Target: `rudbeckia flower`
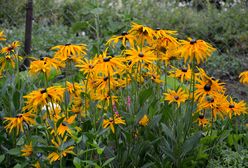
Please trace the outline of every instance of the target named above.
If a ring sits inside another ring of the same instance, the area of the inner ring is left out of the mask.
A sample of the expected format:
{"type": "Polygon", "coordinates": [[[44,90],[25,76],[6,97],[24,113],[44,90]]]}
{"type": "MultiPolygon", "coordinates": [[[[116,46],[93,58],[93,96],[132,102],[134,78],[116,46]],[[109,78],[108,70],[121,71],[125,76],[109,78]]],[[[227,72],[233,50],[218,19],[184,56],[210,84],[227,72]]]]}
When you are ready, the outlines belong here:
{"type": "Polygon", "coordinates": [[[0,64],[1,68],[0,69],[0,73],[5,69],[6,65],[10,64],[13,69],[15,68],[15,60],[14,56],[9,55],[5,55],[5,56],[0,58],[0,64]]]}
{"type": "Polygon", "coordinates": [[[127,124],[125,123],[125,119],[124,121],[120,116],[121,115],[116,115],[115,113],[114,118],[113,120],[113,118],[105,119],[103,121],[103,125],[102,123],[103,128],[105,128],[110,127],[113,133],[115,133],[115,128],[114,126],[119,124],[123,124],[123,125],[127,124]]]}
{"type": "Polygon", "coordinates": [[[244,114],[248,112],[248,110],[246,106],[246,104],[243,100],[239,102],[232,101],[234,100],[230,97],[230,100],[228,104],[227,102],[227,111],[229,115],[229,118],[232,118],[232,115],[237,116],[242,115],[240,114],[244,114]]]}
{"type": "Polygon", "coordinates": [[[47,158],[48,159],[50,164],[51,164],[56,161],[62,159],[60,158],[65,157],[69,154],[71,154],[75,155],[74,151],[73,153],[74,146],[70,146],[64,149],[61,149],[61,147],[65,142],[66,144],[66,141],[67,137],[66,137],[62,140],[59,139],[61,138],[56,138],[55,136],[56,140],[54,138],[52,141],[53,145],[57,148],[57,151],[50,153],[47,158]]]}
{"type": "Polygon", "coordinates": [[[162,50],[167,50],[169,48],[176,48],[179,44],[179,43],[175,37],[172,37],[177,33],[176,31],[168,30],[163,30],[159,28],[157,28],[154,30],[155,34],[156,40],[154,40],[152,46],[153,46],[159,50],[164,51],[162,50]]]}
{"type": "Polygon", "coordinates": [[[55,54],[55,58],[58,58],[59,60],[66,61],[67,59],[71,59],[72,56],[76,57],[83,58],[84,55],[86,55],[86,45],[84,44],[80,44],[76,45],[68,43],[69,44],[62,45],[58,45],[51,48],[51,50],[57,50],[55,54]]]}
{"type": "Polygon", "coordinates": [[[139,44],[145,45],[144,44],[145,40],[146,41],[150,44],[152,44],[154,36],[155,36],[155,33],[153,29],[149,27],[137,24],[137,23],[132,22],[131,25],[131,30],[130,28],[129,33],[134,35],[135,36],[138,43],[139,44]]]}
{"type": "Polygon", "coordinates": [[[68,81],[66,81],[66,88],[70,94],[71,99],[73,98],[71,97],[76,97],[80,96],[83,91],[84,87],[78,83],[74,82],[75,83],[71,83],[68,81]]]}
{"type": "Polygon", "coordinates": [[[1,31],[0,34],[0,41],[5,41],[6,39],[3,31],[1,31]]]}
{"type": "Polygon", "coordinates": [[[21,149],[22,155],[23,156],[27,157],[30,156],[33,152],[32,141],[30,144],[26,145],[25,144],[22,150],[21,149]]]}
{"type": "Polygon", "coordinates": [[[61,68],[65,67],[65,63],[64,65],[61,61],[55,60],[57,59],[51,58],[46,57],[41,60],[38,60],[31,62],[29,69],[29,71],[32,75],[36,75],[40,73],[43,73],[47,75],[45,76],[49,76],[50,72],[53,68],[57,70],[59,70],[61,68]]]}
{"type": "Polygon", "coordinates": [[[96,65],[96,72],[98,73],[102,73],[104,75],[108,76],[109,74],[112,75],[112,74],[122,70],[124,68],[124,64],[123,63],[124,59],[118,56],[112,57],[114,56],[108,56],[107,49],[105,51],[96,58],[94,59],[98,60],[98,61],[96,65]]]}
{"type": "Polygon", "coordinates": [[[5,117],[4,119],[4,123],[7,122],[9,123],[5,126],[5,128],[9,133],[12,132],[13,128],[16,128],[17,134],[18,136],[19,132],[24,132],[23,124],[26,123],[24,124],[30,125],[35,124],[35,123],[34,119],[33,119],[35,115],[29,112],[21,114],[19,114],[15,117],[5,117]]]}
{"type": "Polygon", "coordinates": [[[164,93],[165,97],[165,100],[169,101],[169,104],[173,102],[177,103],[178,104],[178,108],[179,107],[181,103],[185,102],[188,98],[188,95],[184,92],[185,91],[181,89],[183,88],[179,88],[177,91],[173,90],[168,90],[168,93],[164,93]]]}
{"type": "Polygon", "coordinates": [[[9,45],[7,47],[3,47],[1,50],[1,53],[7,54],[8,55],[12,53],[10,52],[14,52],[16,48],[20,46],[20,42],[19,41],[15,41],[13,42],[9,45]]]}
{"type": "Polygon", "coordinates": [[[139,125],[146,126],[148,125],[149,121],[149,119],[147,115],[145,114],[139,121],[139,125]]]}
{"type": "Polygon", "coordinates": [[[130,60],[131,62],[131,63],[130,67],[134,67],[132,66],[139,62],[141,63],[152,64],[156,59],[157,61],[157,59],[153,53],[150,49],[151,48],[145,47],[142,48],[142,49],[138,47],[137,50],[135,48],[131,48],[131,49],[125,51],[125,53],[128,57],[127,56],[127,60],[130,60]]]}
{"type": "Polygon", "coordinates": [[[204,61],[207,57],[211,56],[212,54],[216,49],[213,47],[208,43],[204,41],[199,39],[199,40],[188,38],[188,40],[182,40],[181,43],[180,48],[179,46],[178,51],[184,59],[185,63],[189,58],[190,62],[191,62],[195,59],[197,63],[198,64],[199,64],[204,61]]]}
{"type": "Polygon", "coordinates": [[[191,72],[192,74],[191,69],[189,63],[187,67],[185,66],[182,67],[178,69],[178,68],[172,66],[170,66],[174,69],[169,72],[171,77],[174,77],[180,79],[180,80],[183,84],[183,81],[190,81],[191,79],[191,72]]]}
{"type": "Polygon", "coordinates": [[[239,78],[240,78],[240,82],[244,84],[248,84],[248,71],[243,71],[245,72],[240,73],[239,78]]]}
{"type": "Polygon", "coordinates": [[[95,80],[96,80],[95,82],[96,88],[98,91],[102,91],[103,90],[107,91],[109,88],[110,87],[110,89],[111,89],[118,85],[117,81],[113,75],[112,73],[110,76],[97,76],[95,80]],[[110,84],[110,86],[108,85],[110,84]]]}
{"type": "Polygon", "coordinates": [[[23,97],[28,100],[26,100],[26,105],[23,109],[23,111],[28,110],[33,112],[37,112],[39,107],[42,107],[48,105],[49,102],[56,103],[60,104],[63,100],[64,92],[65,89],[60,86],[52,86],[52,87],[41,89],[40,89],[33,91],[27,95],[23,97]]]}
{"type": "Polygon", "coordinates": [[[76,115],[74,115],[70,116],[68,119],[64,119],[62,123],[61,123],[57,129],[58,136],[59,135],[61,135],[63,137],[65,133],[66,132],[70,133],[70,129],[68,125],[70,125],[75,121],[76,115]]]}
{"type": "Polygon", "coordinates": [[[41,168],[41,166],[38,160],[36,163],[32,165],[34,168],[41,168]]]}
{"type": "Polygon", "coordinates": [[[206,95],[213,96],[219,93],[222,94],[225,92],[224,83],[221,83],[217,80],[208,76],[203,69],[199,68],[198,67],[199,72],[196,79],[198,83],[195,85],[196,89],[195,96],[196,94],[196,99],[204,99],[206,95]]]}
{"type": "Polygon", "coordinates": [[[136,38],[135,37],[135,36],[125,31],[120,34],[122,35],[117,36],[113,36],[107,41],[106,45],[110,45],[111,43],[116,44],[120,41],[122,42],[122,45],[126,48],[127,46],[126,45],[127,41],[130,45],[130,47],[134,47],[134,42],[136,38]]]}
{"type": "Polygon", "coordinates": [[[152,81],[158,84],[163,83],[161,82],[165,82],[164,81],[160,79],[160,72],[161,74],[160,69],[159,69],[155,66],[149,65],[145,68],[147,68],[148,72],[146,72],[146,75],[150,77],[152,81]]]}
{"type": "Polygon", "coordinates": [[[89,60],[85,58],[86,59],[84,59],[78,63],[79,64],[75,66],[78,67],[80,70],[81,71],[86,75],[88,74],[89,76],[94,75],[97,71],[96,66],[98,62],[98,59],[89,60]]]}
{"type": "Polygon", "coordinates": [[[197,107],[198,111],[202,111],[209,110],[211,111],[212,118],[213,117],[216,121],[217,115],[223,119],[226,114],[227,114],[226,111],[227,110],[225,105],[227,102],[226,97],[224,95],[216,93],[215,95],[211,96],[209,95],[205,97],[206,98],[199,101],[197,107]]]}
{"type": "Polygon", "coordinates": [[[209,120],[205,118],[203,114],[199,114],[199,116],[197,120],[198,121],[198,125],[202,127],[205,127],[209,122],[209,120]]]}

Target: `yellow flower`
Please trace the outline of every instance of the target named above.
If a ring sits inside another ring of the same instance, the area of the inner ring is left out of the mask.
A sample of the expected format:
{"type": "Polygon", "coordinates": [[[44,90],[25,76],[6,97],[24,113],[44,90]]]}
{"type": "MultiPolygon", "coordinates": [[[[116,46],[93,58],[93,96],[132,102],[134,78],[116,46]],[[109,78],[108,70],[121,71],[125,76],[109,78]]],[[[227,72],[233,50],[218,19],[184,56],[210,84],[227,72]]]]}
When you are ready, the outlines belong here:
{"type": "Polygon", "coordinates": [[[80,62],[79,63],[79,64],[75,66],[77,67],[81,70],[79,71],[83,71],[84,74],[88,74],[89,76],[95,74],[97,70],[96,68],[97,62],[98,64],[98,59],[88,60],[89,59],[84,59],[80,62]]]}
{"type": "Polygon", "coordinates": [[[6,39],[3,31],[1,31],[0,34],[0,41],[5,41],[6,39]]]}
{"type": "Polygon", "coordinates": [[[216,120],[217,116],[217,115],[221,117],[223,119],[226,114],[227,109],[225,105],[227,102],[226,97],[224,95],[217,93],[215,95],[211,96],[209,95],[204,98],[206,99],[201,99],[198,103],[197,107],[198,111],[204,111],[209,109],[211,112],[212,117],[216,120]]]}
{"type": "Polygon", "coordinates": [[[239,78],[240,78],[240,82],[244,84],[248,84],[248,71],[243,71],[245,72],[240,73],[239,78]]]}
{"type": "Polygon", "coordinates": [[[132,28],[131,29],[129,32],[129,33],[134,35],[135,36],[138,43],[138,44],[142,44],[143,45],[146,40],[149,44],[152,44],[154,36],[155,36],[155,34],[154,30],[149,27],[137,24],[137,23],[132,22],[131,25],[132,28]]]}
{"type": "Polygon", "coordinates": [[[181,45],[178,50],[182,57],[184,57],[184,61],[186,62],[189,58],[190,62],[191,62],[195,59],[197,63],[198,64],[199,64],[204,61],[207,57],[211,56],[211,55],[216,49],[213,47],[208,43],[202,40],[198,40],[189,38],[188,41],[184,40],[181,41],[181,45]]]}
{"type": "Polygon", "coordinates": [[[229,118],[232,118],[233,113],[236,116],[240,116],[238,115],[244,114],[248,112],[248,110],[246,106],[246,104],[243,100],[237,103],[238,102],[233,101],[233,100],[230,96],[230,100],[228,104],[227,102],[228,111],[227,111],[229,115],[229,118]]]}
{"type": "Polygon", "coordinates": [[[52,152],[52,153],[48,155],[47,159],[51,160],[48,162],[51,164],[56,161],[61,159],[62,157],[66,157],[68,153],[69,154],[74,154],[73,150],[74,148],[74,146],[71,146],[65,149],[59,153],[60,152],[52,152]]]}
{"type": "Polygon", "coordinates": [[[197,76],[197,78],[196,80],[200,83],[198,83],[195,85],[196,89],[195,93],[196,97],[196,99],[204,99],[206,95],[213,96],[219,93],[222,94],[225,92],[224,83],[219,83],[219,81],[215,79],[208,76],[203,69],[199,68],[198,67],[199,73],[197,76]]]}
{"type": "Polygon", "coordinates": [[[173,70],[172,70],[169,72],[171,77],[174,77],[180,79],[180,80],[183,84],[183,81],[190,81],[191,79],[191,72],[192,74],[191,69],[189,63],[187,67],[185,67],[185,66],[179,69],[176,69],[178,68],[172,66],[173,70]]]}
{"type": "Polygon", "coordinates": [[[183,88],[179,88],[177,91],[173,90],[168,90],[168,93],[164,93],[165,96],[165,100],[169,101],[169,104],[173,102],[177,103],[179,108],[180,104],[181,103],[185,102],[188,98],[188,95],[181,89],[183,88]]]}
{"type": "Polygon", "coordinates": [[[27,95],[22,97],[27,98],[26,105],[23,109],[23,111],[28,110],[33,112],[37,112],[39,107],[42,107],[48,105],[49,102],[58,103],[58,104],[62,102],[63,101],[64,91],[65,89],[60,86],[52,86],[52,87],[40,89],[33,91],[27,95]]]}
{"type": "Polygon", "coordinates": [[[160,51],[162,51],[162,53],[165,49],[166,50],[170,48],[174,48],[178,46],[179,44],[179,43],[175,37],[172,36],[177,34],[177,32],[175,31],[169,30],[165,30],[158,28],[156,28],[154,32],[155,32],[155,34],[156,40],[154,40],[152,46],[160,51]]]}
{"type": "Polygon", "coordinates": [[[124,60],[123,58],[116,56],[108,56],[107,49],[95,59],[99,60],[98,61],[98,64],[97,62],[96,67],[97,73],[102,73],[102,74],[107,76],[108,74],[112,75],[111,74],[118,72],[116,71],[120,71],[124,68],[124,64],[122,63],[124,60]]]}
{"type": "Polygon", "coordinates": [[[145,68],[149,71],[145,74],[148,75],[150,77],[153,82],[160,84],[160,83],[164,82],[164,81],[160,79],[160,75],[158,74],[160,74],[160,70],[158,69],[156,68],[158,67],[153,66],[151,65],[153,64],[149,65],[145,68]]]}
{"type": "Polygon", "coordinates": [[[123,124],[123,125],[127,124],[125,122],[125,120],[121,119],[121,118],[120,116],[115,114],[114,119],[113,118],[105,119],[103,121],[103,125],[102,123],[103,128],[105,128],[110,127],[113,133],[115,133],[115,128],[114,126],[119,124],[123,124]]]}
{"type": "Polygon", "coordinates": [[[62,62],[57,60],[53,58],[44,57],[46,58],[41,59],[43,60],[38,60],[31,62],[29,69],[29,72],[33,75],[37,75],[39,73],[45,73],[47,77],[48,76],[49,76],[51,69],[53,68],[57,70],[59,70],[59,68],[61,68],[65,67],[65,64],[61,63],[62,62]]]}
{"type": "Polygon", "coordinates": [[[36,163],[32,165],[34,168],[41,168],[39,161],[36,162],[36,163]]]}
{"type": "Polygon", "coordinates": [[[28,113],[19,114],[15,117],[6,117],[4,118],[4,122],[8,122],[8,123],[5,127],[5,128],[9,133],[13,131],[11,130],[16,127],[17,133],[18,136],[19,132],[24,132],[23,124],[25,123],[26,125],[30,125],[35,124],[35,123],[34,119],[33,119],[35,115],[30,113],[31,112],[26,112],[28,113]]]}
{"type": "Polygon", "coordinates": [[[32,142],[28,145],[24,145],[24,148],[20,151],[22,152],[22,156],[28,157],[29,156],[33,153],[33,151],[32,142]]]}
{"type": "Polygon", "coordinates": [[[114,74],[110,74],[110,76],[97,76],[95,80],[95,84],[97,91],[103,91],[101,90],[107,91],[109,90],[109,86],[110,88],[111,89],[118,85],[118,84],[114,76],[112,75],[114,74]],[[109,85],[110,83],[110,86],[109,85]]]}
{"type": "Polygon", "coordinates": [[[78,83],[74,82],[76,83],[71,83],[67,81],[66,82],[66,87],[68,91],[70,94],[71,98],[76,96],[76,97],[80,96],[83,91],[83,89],[84,87],[78,83]]]}
{"type": "Polygon", "coordinates": [[[135,48],[132,48],[128,50],[127,49],[125,53],[128,57],[126,58],[131,61],[131,63],[130,67],[133,67],[133,65],[139,62],[141,63],[152,64],[156,59],[157,61],[157,59],[153,53],[150,49],[151,48],[145,47],[144,46],[141,50],[141,48],[137,47],[137,51],[135,48]]]}
{"type": "MultiPolygon", "coordinates": [[[[79,58],[83,58],[84,55],[86,55],[86,45],[84,44],[80,44],[76,45],[72,44],[66,44],[64,45],[58,45],[51,48],[51,50],[57,50],[55,54],[55,58],[58,58],[60,60],[65,61],[69,59],[71,59],[72,56],[78,57],[79,58]]],[[[74,57],[72,58],[76,59],[74,57]]]]}
{"type": "Polygon", "coordinates": [[[205,118],[203,114],[200,114],[197,120],[198,121],[198,125],[202,127],[205,127],[209,122],[209,120],[205,118]]]}
{"type": "Polygon", "coordinates": [[[66,144],[67,137],[66,137],[62,140],[59,138],[57,137],[53,137],[56,139],[52,139],[53,146],[54,145],[57,149],[57,151],[50,153],[47,158],[49,160],[50,164],[51,164],[56,161],[62,159],[60,158],[65,157],[68,155],[66,154],[71,154],[75,155],[74,151],[73,153],[74,146],[70,146],[64,149],[61,149],[61,147],[65,142],[66,144]]]}
{"type": "Polygon", "coordinates": [[[124,31],[125,32],[120,33],[122,34],[118,36],[113,36],[107,41],[106,45],[110,45],[111,43],[116,44],[120,41],[121,41],[123,46],[126,48],[126,42],[129,42],[130,46],[130,47],[134,47],[134,43],[135,39],[134,35],[130,34],[129,33],[124,31]]]}
{"type": "Polygon", "coordinates": [[[67,119],[64,119],[64,120],[59,126],[57,129],[58,135],[61,135],[63,137],[65,133],[66,132],[70,133],[70,128],[67,126],[70,125],[75,121],[76,115],[73,115],[71,116],[67,119]]]}
{"type": "Polygon", "coordinates": [[[147,115],[146,114],[139,120],[139,124],[143,126],[147,126],[149,122],[149,119],[147,115]]]}
{"type": "Polygon", "coordinates": [[[4,69],[5,69],[6,65],[10,64],[13,69],[15,68],[15,59],[14,61],[15,57],[10,55],[5,55],[5,56],[0,58],[0,63],[1,69],[0,67],[0,72],[1,74],[4,69]]]}
{"type": "Polygon", "coordinates": [[[15,41],[13,42],[9,45],[8,46],[1,49],[1,53],[4,53],[8,55],[9,54],[12,52],[14,52],[15,49],[20,46],[20,42],[19,41],[15,41]]]}

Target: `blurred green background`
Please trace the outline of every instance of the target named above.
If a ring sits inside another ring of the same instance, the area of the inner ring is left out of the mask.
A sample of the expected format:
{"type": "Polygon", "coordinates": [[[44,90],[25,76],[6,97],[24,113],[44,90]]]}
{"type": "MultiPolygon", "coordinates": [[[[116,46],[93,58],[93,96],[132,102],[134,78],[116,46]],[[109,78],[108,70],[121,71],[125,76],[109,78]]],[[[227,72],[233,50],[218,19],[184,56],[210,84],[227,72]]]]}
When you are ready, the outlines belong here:
{"type": "MultiPolygon", "coordinates": [[[[211,75],[219,79],[227,84],[228,93],[231,93],[235,98],[248,100],[248,96],[247,87],[238,82],[238,76],[240,72],[247,70],[248,64],[248,0],[44,0],[33,0],[33,21],[32,44],[32,55],[36,57],[43,55],[51,54],[49,48],[55,45],[69,43],[84,43],[88,45],[90,55],[96,55],[98,46],[104,49],[104,44],[108,38],[130,28],[130,24],[132,21],[149,26],[154,28],[159,27],[165,29],[170,29],[178,31],[178,37],[184,39],[188,37],[200,38],[214,45],[219,50],[201,66],[211,75]]],[[[27,0],[0,0],[0,29],[4,30],[8,38],[8,42],[15,40],[19,40],[24,43],[26,4],[27,0]]]]}

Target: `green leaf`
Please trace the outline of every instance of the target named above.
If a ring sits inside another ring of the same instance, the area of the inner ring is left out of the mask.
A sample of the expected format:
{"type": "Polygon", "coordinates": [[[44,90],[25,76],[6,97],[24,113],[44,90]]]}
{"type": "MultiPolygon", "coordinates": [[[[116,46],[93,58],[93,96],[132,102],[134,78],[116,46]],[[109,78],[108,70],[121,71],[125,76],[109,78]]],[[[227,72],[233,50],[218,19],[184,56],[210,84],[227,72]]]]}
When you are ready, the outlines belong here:
{"type": "Polygon", "coordinates": [[[65,117],[60,118],[57,122],[56,125],[57,129],[63,121],[65,117]]]}
{"type": "Polygon", "coordinates": [[[196,147],[200,140],[202,136],[202,132],[199,132],[195,134],[189,138],[185,141],[182,147],[182,152],[181,157],[183,157],[195,147],[196,147]]]}
{"type": "Polygon", "coordinates": [[[22,137],[17,141],[16,145],[18,145],[19,146],[24,144],[25,142],[24,141],[24,137],[22,137]]]}
{"type": "Polygon", "coordinates": [[[139,97],[139,104],[142,105],[143,105],[146,100],[152,95],[153,89],[151,88],[144,90],[140,92],[139,97]]]}
{"type": "Polygon", "coordinates": [[[23,167],[19,164],[17,164],[12,168],[21,168],[23,167]]]}
{"type": "Polygon", "coordinates": [[[149,168],[153,166],[154,164],[152,161],[151,163],[147,163],[140,168],[149,168]]]}
{"type": "Polygon", "coordinates": [[[14,149],[10,149],[7,153],[11,155],[21,156],[20,155],[21,153],[20,148],[12,148],[14,149]]]}
{"type": "Polygon", "coordinates": [[[92,10],[91,9],[91,13],[97,15],[101,15],[103,13],[104,9],[102,8],[96,8],[92,10]]]}
{"type": "Polygon", "coordinates": [[[5,155],[0,155],[0,163],[5,159],[5,155]]]}
{"type": "Polygon", "coordinates": [[[87,167],[90,166],[94,166],[96,168],[100,168],[100,166],[96,163],[90,160],[85,160],[81,162],[89,164],[87,166],[87,167]]]}
{"type": "Polygon", "coordinates": [[[167,136],[172,140],[175,142],[176,142],[175,136],[174,135],[171,129],[169,129],[166,125],[162,123],[161,126],[162,124],[162,130],[165,134],[167,136]]]}
{"type": "Polygon", "coordinates": [[[74,157],[73,161],[73,165],[77,168],[81,168],[81,160],[79,158],[75,157],[74,157]]]}
{"type": "Polygon", "coordinates": [[[111,157],[113,158],[110,158],[106,161],[103,163],[102,167],[106,166],[115,159],[115,157],[111,157]]]}
{"type": "Polygon", "coordinates": [[[75,141],[72,139],[71,139],[68,141],[63,143],[60,147],[61,150],[64,150],[68,147],[73,145],[75,141]]]}
{"type": "Polygon", "coordinates": [[[104,150],[104,148],[99,148],[98,146],[97,151],[97,152],[100,156],[103,152],[104,150]]]}

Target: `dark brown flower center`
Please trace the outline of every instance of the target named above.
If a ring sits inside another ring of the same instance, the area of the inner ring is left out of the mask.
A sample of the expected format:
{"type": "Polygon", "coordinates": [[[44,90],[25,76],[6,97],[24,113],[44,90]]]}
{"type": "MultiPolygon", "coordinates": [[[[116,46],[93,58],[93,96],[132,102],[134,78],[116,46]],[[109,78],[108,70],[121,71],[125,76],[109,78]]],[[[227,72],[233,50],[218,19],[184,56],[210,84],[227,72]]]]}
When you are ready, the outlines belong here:
{"type": "Polygon", "coordinates": [[[46,88],[44,88],[39,92],[42,94],[47,92],[46,88]]]}
{"type": "Polygon", "coordinates": [[[107,81],[108,79],[108,77],[104,77],[104,79],[102,80],[107,81]]]}
{"type": "Polygon", "coordinates": [[[127,35],[129,33],[125,31],[124,31],[120,34],[123,36],[127,35]]]}
{"type": "Polygon", "coordinates": [[[112,57],[106,57],[102,60],[105,62],[109,62],[111,58],[112,57]]]}
{"type": "Polygon", "coordinates": [[[91,64],[89,64],[89,68],[92,69],[95,67],[91,64]]]}
{"type": "Polygon", "coordinates": [[[204,117],[204,115],[203,114],[199,114],[199,119],[203,119],[204,117]]]}
{"type": "Polygon", "coordinates": [[[177,96],[174,96],[174,99],[177,100],[179,99],[179,96],[175,95],[177,96]]]}
{"type": "Polygon", "coordinates": [[[7,50],[9,52],[13,50],[15,48],[12,46],[10,47],[8,47],[7,50]]]}
{"type": "Polygon", "coordinates": [[[188,69],[184,67],[180,69],[183,71],[181,72],[187,72],[188,69]]]}
{"type": "Polygon", "coordinates": [[[16,118],[21,118],[22,116],[22,114],[18,114],[17,113],[16,118]]]}
{"type": "Polygon", "coordinates": [[[71,43],[66,43],[65,46],[67,46],[71,45],[71,43]]]}
{"type": "Polygon", "coordinates": [[[6,56],[6,60],[10,60],[12,58],[10,56],[6,56]]]}
{"type": "Polygon", "coordinates": [[[141,52],[137,55],[142,58],[143,56],[144,58],[144,54],[141,52]]]}
{"type": "Polygon", "coordinates": [[[211,89],[211,85],[210,84],[206,84],[204,87],[205,92],[206,91],[210,91],[211,89]]]}
{"type": "Polygon", "coordinates": [[[230,108],[234,108],[236,106],[234,104],[230,104],[229,107],[230,108]]]}
{"type": "Polygon", "coordinates": [[[191,45],[192,43],[192,45],[196,43],[198,41],[196,39],[192,39],[190,42],[191,45]]]}

